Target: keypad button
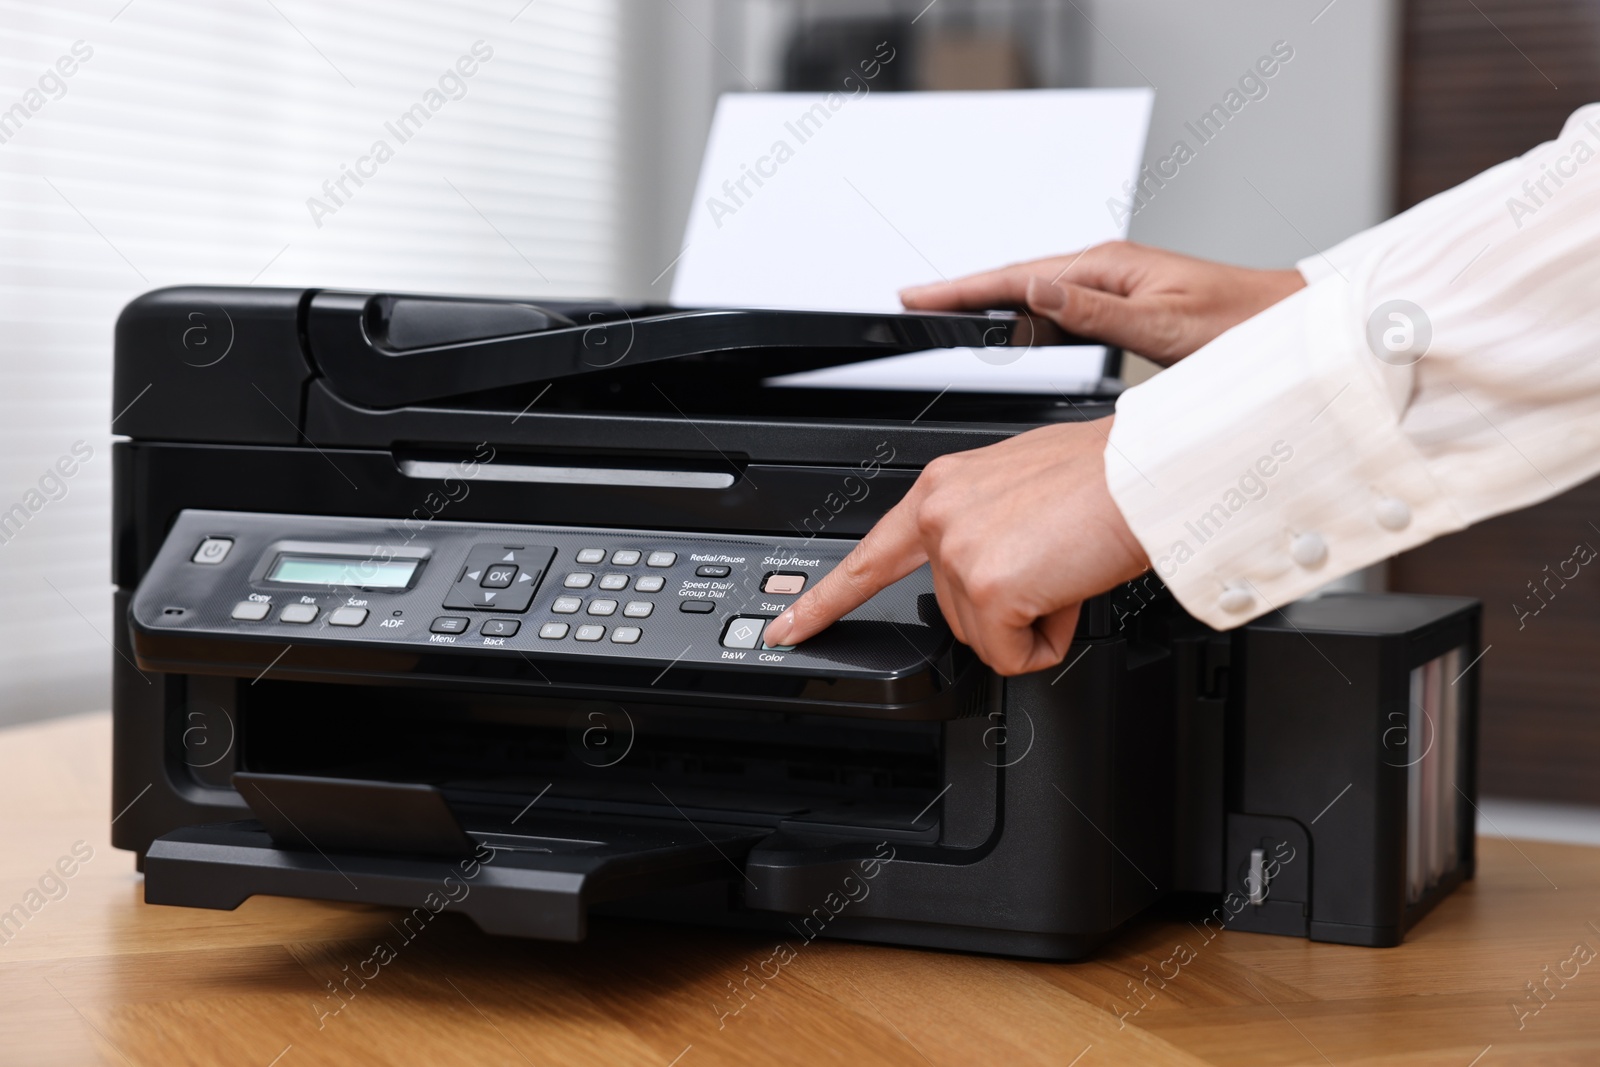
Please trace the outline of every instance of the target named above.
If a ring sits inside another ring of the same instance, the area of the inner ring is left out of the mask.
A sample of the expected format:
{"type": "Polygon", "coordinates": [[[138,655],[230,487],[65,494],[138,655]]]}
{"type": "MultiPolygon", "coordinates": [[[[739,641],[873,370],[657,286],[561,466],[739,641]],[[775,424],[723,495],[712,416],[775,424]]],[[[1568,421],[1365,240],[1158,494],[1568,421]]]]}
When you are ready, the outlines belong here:
{"type": "Polygon", "coordinates": [[[520,628],[520,622],[516,620],[496,619],[489,619],[482,624],[480,631],[481,635],[492,637],[507,637],[514,636],[520,628]]]}
{"type": "Polygon", "coordinates": [[[634,589],[640,592],[653,593],[661,591],[664,587],[665,579],[661,576],[642,576],[634,583],[634,589]]]}
{"type": "Polygon", "coordinates": [[[280,622],[299,624],[308,624],[315,620],[319,613],[318,606],[309,604],[295,603],[284,607],[278,617],[280,622]]]}
{"type": "Polygon", "coordinates": [[[630,566],[635,565],[640,561],[641,552],[637,550],[617,550],[612,554],[611,561],[613,565],[622,566],[630,566]]]}
{"type": "Polygon", "coordinates": [[[362,625],[369,614],[368,609],[346,605],[338,608],[329,615],[328,622],[331,626],[354,627],[362,625]]]}
{"type": "Polygon", "coordinates": [[[614,629],[611,640],[615,643],[624,644],[633,644],[639,641],[642,632],[639,627],[625,626],[614,629]]]}
{"type": "Polygon", "coordinates": [[[733,649],[752,649],[756,647],[763,629],[767,620],[762,618],[736,617],[729,622],[721,643],[723,647],[733,649]]]}
{"type": "Polygon", "coordinates": [[[587,548],[579,551],[576,555],[576,561],[581,564],[595,564],[603,562],[606,556],[605,550],[596,548],[587,548]]]}
{"type": "Polygon", "coordinates": [[[617,611],[618,601],[611,599],[595,599],[588,605],[588,614],[594,616],[611,616],[617,611]]]}
{"type": "Polygon", "coordinates": [[[676,563],[677,553],[668,551],[652,551],[646,561],[646,566],[662,568],[669,567],[676,563]]]}
{"type": "Polygon", "coordinates": [[[728,565],[701,565],[695,569],[695,576],[713,578],[721,578],[729,576],[731,569],[728,565]]]}
{"type": "Polygon", "coordinates": [[[271,603],[260,601],[241,601],[234,606],[231,616],[234,620],[247,621],[260,621],[266,618],[271,609],[271,603]]]}
{"type": "Polygon", "coordinates": [[[455,634],[464,633],[470,625],[470,620],[465,617],[442,616],[434,619],[430,627],[431,632],[441,634],[455,634]]]}
{"type": "Polygon", "coordinates": [[[594,580],[594,574],[586,572],[574,572],[567,575],[564,580],[564,587],[571,589],[581,589],[588,588],[594,580]]]}
{"type": "Polygon", "coordinates": [[[234,543],[231,539],[221,538],[207,538],[199,545],[191,558],[194,563],[210,565],[216,565],[222,563],[229,553],[234,543]]]}
{"type": "Polygon", "coordinates": [[[768,575],[763,582],[761,590],[765,593],[782,596],[791,596],[800,593],[806,584],[807,576],[796,574],[786,574],[778,573],[768,575]]]}
{"type": "Polygon", "coordinates": [[[602,625],[584,625],[577,628],[575,636],[577,641],[592,642],[600,641],[605,635],[606,627],[602,625]]]}
{"type": "Polygon", "coordinates": [[[607,574],[600,579],[599,586],[600,590],[615,591],[627,589],[630,581],[629,576],[625,574],[607,574]]]}
{"type": "Polygon", "coordinates": [[[688,598],[680,601],[680,611],[687,613],[696,613],[703,614],[712,613],[715,609],[715,603],[709,600],[688,598]]]}
{"type": "Polygon", "coordinates": [[[510,587],[518,574],[519,567],[507,565],[497,565],[485,568],[481,582],[482,587],[488,589],[502,589],[510,587]]]}
{"type": "Polygon", "coordinates": [[[650,616],[653,610],[653,603],[646,601],[630,601],[625,607],[623,613],[627,618],[646,618],[650,616]]]}
{"type": "Polygon", "coordinates": [[[562,614],[573,614],[581,610],[582,604],[582,598],[573,596],[563,596],[555,599],[551,607],[552,612],[562,614]]]}
{"type": "Polygon", "coordinates": [[[542,639],[555,640],[564,638],[570,630],[569,624],[562,622],[549,622],[542,625],[537,635],[542,639]]]}

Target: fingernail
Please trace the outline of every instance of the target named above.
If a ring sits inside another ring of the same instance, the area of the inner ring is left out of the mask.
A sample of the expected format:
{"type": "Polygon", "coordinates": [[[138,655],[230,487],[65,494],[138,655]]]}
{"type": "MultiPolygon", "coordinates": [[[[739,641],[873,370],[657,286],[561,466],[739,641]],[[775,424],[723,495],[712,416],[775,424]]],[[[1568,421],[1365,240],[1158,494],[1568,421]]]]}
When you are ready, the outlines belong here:
{"type": "Polygon", "coordinates": [[[794,626],[794,614],[791,608],[767,625],[764,637],[767,644],[783,644],[788,643],[783,640],[794,626]]]}
{"type": "Polygon", "coordinates": [[[1027,301],[1030,307],[1047,311],[1059,309],[1066,304],[1066,292],[1057,284],[1045,282],[1038,278],[1031,278],[1027,290],[1027,301]]]}

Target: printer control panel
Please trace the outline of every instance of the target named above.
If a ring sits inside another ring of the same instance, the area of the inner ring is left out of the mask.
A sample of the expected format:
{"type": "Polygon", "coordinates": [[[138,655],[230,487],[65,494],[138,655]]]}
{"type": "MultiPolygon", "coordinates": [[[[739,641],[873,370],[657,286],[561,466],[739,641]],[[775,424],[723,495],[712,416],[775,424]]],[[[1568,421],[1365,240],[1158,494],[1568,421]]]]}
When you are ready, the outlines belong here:
{"type": "Polygon", "coordinates": [[[133,600],[132,623],[140,660],[159,662],[156,637],[177,634],[287,646],[376,647],[443,654],[507,655],[530,661],[623,661],[810,674],[892,677],[925,671],[949,653],[953,639],[938,613],[927,570],[917,571],[802,648],[774,647],[763,641],[764,627],[842,559],[855,542],[835,539],[757,538],[635,530],[356,519],[187,510],[180,514],[133,600]]]}

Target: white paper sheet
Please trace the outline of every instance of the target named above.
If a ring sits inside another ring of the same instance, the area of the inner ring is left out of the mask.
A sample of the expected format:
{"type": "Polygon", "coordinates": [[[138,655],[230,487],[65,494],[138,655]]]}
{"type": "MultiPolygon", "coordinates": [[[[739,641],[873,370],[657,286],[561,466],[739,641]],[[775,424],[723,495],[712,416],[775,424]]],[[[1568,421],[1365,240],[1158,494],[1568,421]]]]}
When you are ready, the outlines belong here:
{"type": "MultiPolygon", "coordinates": [[[[1147,89],[990,92],[821,94],[727,94],[719,101],[672,289],[672,302],[681,306],[742,306],[861,310],[898,310],[900,288],[1047,255],[1060,254],[1126,235],[1126,217],[1119,219],[1107,201],[1127,201],[1124,184],[1137,177],[1154,94],[1147,89]]],[[[897,357],[787,377],[785,383],[942,390],[948,387],[984,391],[1072,391],[1099,378],[1103,353],[1100,348],[1037,349],[1008,364],[999,353],[950,350],[897,357]]]]}

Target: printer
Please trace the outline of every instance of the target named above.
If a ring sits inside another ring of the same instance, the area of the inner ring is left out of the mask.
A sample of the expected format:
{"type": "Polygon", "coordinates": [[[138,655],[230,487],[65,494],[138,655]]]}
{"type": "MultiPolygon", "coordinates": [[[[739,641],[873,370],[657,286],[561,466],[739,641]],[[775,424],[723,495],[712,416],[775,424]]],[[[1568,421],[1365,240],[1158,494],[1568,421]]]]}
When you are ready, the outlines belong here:
{"type": "Polygon", "coordinates": [[[379,903],[424,919],[448,907],[495,934],[576,942],[594,914],[1057,960],[1081,958],[1161,900],[1211,929],[1238,929],[1371,946],[1391,945],[1473,870],[1479,607],[1468,599],[1347,593],[1298,602],[1226,634],[1191,619],[1152,575],[1089,602],[1064,663],[1030,676],[998,678],[943,623],[924,567],[800,647],[770,648],[762,627],[839,561],[933,459],[1047,424],[1110,414],[1117,370],[1085,395],[944,394],[777,384],[780,375],[935,348],[1001,349],[1062,341],[1022,314],[884,314],[677,308],[283,288],[182,287],[142,295],[121,314],[115,335],[113,843],[137,854],[148,903],[231,909],[256,894],[379,903]]]}

